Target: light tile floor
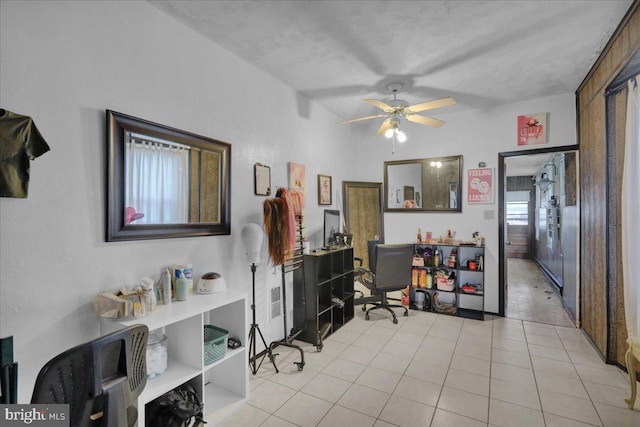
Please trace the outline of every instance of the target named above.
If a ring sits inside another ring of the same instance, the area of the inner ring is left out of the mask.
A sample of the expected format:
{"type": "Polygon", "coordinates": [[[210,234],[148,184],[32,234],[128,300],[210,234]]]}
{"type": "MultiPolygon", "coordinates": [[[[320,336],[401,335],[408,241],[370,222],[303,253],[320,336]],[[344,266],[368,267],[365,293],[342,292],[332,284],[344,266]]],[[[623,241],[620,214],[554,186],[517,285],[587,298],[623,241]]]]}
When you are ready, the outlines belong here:
{"type": "Polygon", "coordinates": [[[579,329],[487,316],[485,322],[411,310],[409,317],[399,316],[395,326],[387,316],[375,314],[366,322],[360,308],[356,306],[356,318],[328,337],[321,353],[309,344],[298,342],[305,350],[305,365],[302,372],[292,363],[300,360],[299,352],[282,347],[277,349],[278,375],[266,360],[257,375],[250,377],[251,392],[247,403],[220,424],[226,427],[257,426],[327,426],[331,427],[390,426],[549,426],[640,426],[640,397],[634,410],[627,409],[624,399],[629,397],[630,389],[628,376],[615,366],[605,365],[579,329]]]}
{"type": "Polygon", "coordinates": [[[553,288],[548,279],[533,260],[528,259],[508,258],[507,263],[507,274],[508,290],[506,312],[506,317],[561,326],[574,326],[570,318],[564,310],[561,297],[558,291],[553,288]]]}

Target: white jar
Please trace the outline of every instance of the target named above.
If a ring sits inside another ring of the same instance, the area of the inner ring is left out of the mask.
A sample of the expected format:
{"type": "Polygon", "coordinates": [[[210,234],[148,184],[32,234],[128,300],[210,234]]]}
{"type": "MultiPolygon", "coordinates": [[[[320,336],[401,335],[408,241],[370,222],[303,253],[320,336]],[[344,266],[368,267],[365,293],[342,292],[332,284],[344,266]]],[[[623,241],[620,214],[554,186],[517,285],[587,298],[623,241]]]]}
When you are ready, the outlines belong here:
{"type": "Polygon", "coordinates": [[[153,333],[149,335],[147,344],[146,357],[147,375],[148,379],[152,379],[166,371],[167,367],[168,354],[167,349],[167,337],[163,334],[157,333],[153,333]]]}

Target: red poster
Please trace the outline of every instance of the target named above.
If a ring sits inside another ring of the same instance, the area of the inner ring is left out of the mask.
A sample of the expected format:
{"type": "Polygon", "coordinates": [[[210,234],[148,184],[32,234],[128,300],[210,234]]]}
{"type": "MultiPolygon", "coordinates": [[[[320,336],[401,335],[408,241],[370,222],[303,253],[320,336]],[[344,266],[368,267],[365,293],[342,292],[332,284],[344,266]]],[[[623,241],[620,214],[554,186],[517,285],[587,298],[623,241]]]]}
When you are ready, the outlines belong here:
{"type": "Polygon", "coordinates": [[[468,169],[468,204],[493,204],[494,202],[493,193],[494,195],[493,186],[493,168],[480,168],[476,169],[468,169]]]}
{"type": "Polygon", "coordinates": [[[525,145],[546,144],[546,113],[518,116],[518,145],[525,145]]]}

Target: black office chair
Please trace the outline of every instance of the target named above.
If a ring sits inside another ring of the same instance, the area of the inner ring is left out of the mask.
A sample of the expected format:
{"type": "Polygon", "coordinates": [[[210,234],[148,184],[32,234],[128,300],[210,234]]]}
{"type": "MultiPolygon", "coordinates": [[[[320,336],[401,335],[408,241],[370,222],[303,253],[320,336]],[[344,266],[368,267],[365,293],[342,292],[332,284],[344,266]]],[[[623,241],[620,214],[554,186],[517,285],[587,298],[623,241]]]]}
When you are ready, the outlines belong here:
{"type": "Polygon", "coordinates": [[[389,292],[402,290],[411,284],[411,268],[414,249],[412,244],[374,244],[373,255],[370,259],[371,271],[370,275],[362,277],[364,285],[371,290],[374,295],[380,295],[382,300],[378,303],[367,303],[375,306],[366,310],[365,320],[369,320],[371,311],[382,308],[388,310],[392,315],[394,324],[398,323],[396,315],[391,307],[404,308],[404,316],[408,316],[408,309],[401,305],[389,304],[386,293],[389,292]]]}
{"type": "Polygon", "coordinates": [[[137,400],[147,382],[146,361],[146,351],[148,332],[147,325],[134,325],[69,349],[49,361],[41,370],[37,377],[31,403],[36,404],[70,404],[70,425],[76,427],[132,427],[138,424],[137,400]]]}
{"type": "MultiPolygon", "coordinates": [[[[367,240],[367,246],[369,266],[368,268],[363,266],[363,259],[357,257],[354,259],[360,263],[355,270],[355,280],[363,284],[366,288],[370,290],[372,286],[374,272],[375,270],[375,252],[374,250],[376,245],[381,243],[380,240],[367,240]]],[[[380,295],[373,295],[365,296],[362,291],[356,290],[355,292],[362,295],[358,298],[354,298],[354,305],[362,305],[362,311],[366,311],[366,305],[372,303],[376,303],[381,301],[380,295]]]]}

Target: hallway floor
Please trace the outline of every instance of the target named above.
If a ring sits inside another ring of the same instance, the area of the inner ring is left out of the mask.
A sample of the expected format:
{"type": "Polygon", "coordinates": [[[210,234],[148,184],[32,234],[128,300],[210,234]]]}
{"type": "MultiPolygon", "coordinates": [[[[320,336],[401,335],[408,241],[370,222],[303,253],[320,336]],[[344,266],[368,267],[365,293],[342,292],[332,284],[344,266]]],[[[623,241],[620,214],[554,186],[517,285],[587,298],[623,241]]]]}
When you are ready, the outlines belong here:
{"type": "Polygon", "coordinates": [[[574,326],[570,318],[564,310],[561,297],[538,266],[535,261],[528,259],[508,258],[507,272],[508,278],[508,291],[506,313],[506,317],[516,319],[567,327],[574,326]]]}
{"type": "Polygon", "coordinates": [[[266,360],[256,376],[250,376],[250,394],[248,402],[220,424],[225,427],[262,426],[390,427],[395,426],[485,426],[519,427],[524,426],[640,426],[640,398],[636,402],[636,410],[627,410],[624,400],[630,393],[629,377],[617,367],[604,364],[580,330],[487,315],[485,322],[411,310],[408,317],[398,316],[399,323],[394,325],[387,315],[371,314],[371,321],[365,321],[363,312],[356,306],[356,317],[326,339],[324,348],[320,353],[310,344],[299,342],[305,351],[305,366],[301,373],[293,363],[301,359],[298,351],[278,347],[276,360],[280,373],[266,360]]]}

